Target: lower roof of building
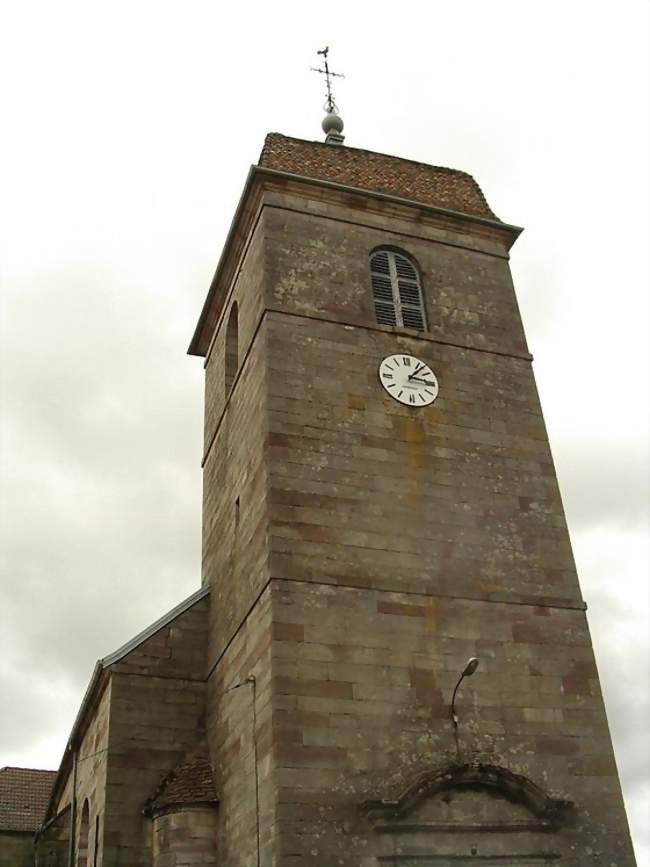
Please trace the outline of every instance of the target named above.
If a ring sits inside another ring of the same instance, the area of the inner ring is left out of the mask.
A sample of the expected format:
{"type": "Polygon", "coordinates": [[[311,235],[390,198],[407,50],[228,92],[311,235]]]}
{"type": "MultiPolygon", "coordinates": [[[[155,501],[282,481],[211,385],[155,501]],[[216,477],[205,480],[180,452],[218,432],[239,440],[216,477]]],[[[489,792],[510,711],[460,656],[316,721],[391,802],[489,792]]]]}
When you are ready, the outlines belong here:
{"type": "Polygon", "coordinates": [[[43,820],[48,802],[56,776],[56,771],[7,766],[0,769],[0,831],[16,831],[35,832],[43,820]]]}

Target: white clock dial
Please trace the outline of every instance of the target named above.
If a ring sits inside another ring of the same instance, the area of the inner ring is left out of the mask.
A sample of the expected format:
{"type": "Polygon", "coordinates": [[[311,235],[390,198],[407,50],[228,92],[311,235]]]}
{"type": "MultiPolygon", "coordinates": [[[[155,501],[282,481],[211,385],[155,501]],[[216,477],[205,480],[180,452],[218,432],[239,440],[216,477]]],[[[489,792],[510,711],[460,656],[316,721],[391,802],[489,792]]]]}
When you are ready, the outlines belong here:
{"type": "Polygon", "coordinates": [[[439,388],[437,378],[429,366],[424,362],[413,356],[405,354],[399,354],[386,357],[381,361],[378,372],[380,381],[385,390],[396,400],[408,406],[419,407],[430,405],[438,395],[439,388]]]}

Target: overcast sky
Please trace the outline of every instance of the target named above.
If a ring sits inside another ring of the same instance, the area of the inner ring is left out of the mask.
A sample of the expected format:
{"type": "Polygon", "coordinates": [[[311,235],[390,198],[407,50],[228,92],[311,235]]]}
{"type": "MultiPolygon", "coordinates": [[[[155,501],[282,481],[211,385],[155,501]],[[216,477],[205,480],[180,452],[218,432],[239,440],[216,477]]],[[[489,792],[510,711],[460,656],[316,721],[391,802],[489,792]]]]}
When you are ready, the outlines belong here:
{"type": "Polygon", "coordinates": [[[1,448],[0,764],[56,767],[95,660],[108,653],[200,586],[202,367],[186,350],[250,164],[256,162],[267,131],[321,140],[323,81],[308,70],[318,49],[330,44],[332,65],[347,75],[335,88],[349,145],[465,170],[476,176],[497,216],[526,228],[512,251],[512,266],[570,525],[640,865],[650,862],[648,744],[648,258],[648,3],[620,2],[385,2],[271,3],[0,0],[0,114],[1,448]]]}

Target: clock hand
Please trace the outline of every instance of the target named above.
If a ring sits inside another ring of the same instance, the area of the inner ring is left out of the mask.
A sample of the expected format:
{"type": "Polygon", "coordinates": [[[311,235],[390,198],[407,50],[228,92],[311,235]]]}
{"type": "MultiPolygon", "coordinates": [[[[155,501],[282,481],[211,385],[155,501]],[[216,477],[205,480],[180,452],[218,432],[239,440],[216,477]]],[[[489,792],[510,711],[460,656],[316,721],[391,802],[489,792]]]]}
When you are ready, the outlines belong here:
{"type": "Polygon", "coordinates": [[[412,374],[408,376],[409,381],[410,380],[414,378],[425,365],[421,363],[413,372],[412,374]]]}
{"type": "Polygon", "coordinates": [[[412,376],[413,377],[409,377],[409,381],[411,381],[428,385],[433,386],[434,382],[427,380],[416,378],[412,376]]]}

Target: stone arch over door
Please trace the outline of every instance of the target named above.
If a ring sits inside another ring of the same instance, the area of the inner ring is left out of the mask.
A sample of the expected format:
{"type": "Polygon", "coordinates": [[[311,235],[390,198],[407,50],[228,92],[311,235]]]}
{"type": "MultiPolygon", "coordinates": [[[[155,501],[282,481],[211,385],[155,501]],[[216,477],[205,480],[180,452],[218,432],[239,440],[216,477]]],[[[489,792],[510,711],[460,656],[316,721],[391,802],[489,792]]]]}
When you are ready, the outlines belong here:
{"type": "Polygon", "coordinates": [[[522,867],[560,863],[564,854],[560,832],[570,821],[574,806],[569,801],[553,798],[529,779],[498,766],[475,763],[467,763],[428,771],[412,781],[396,800],[384,799],[364,802],[362,810],[373,829],[372,840],[375,857],[371,863],[407,867],[433,865],[449,867],[487,867],[495,864],[522,867]]]}

